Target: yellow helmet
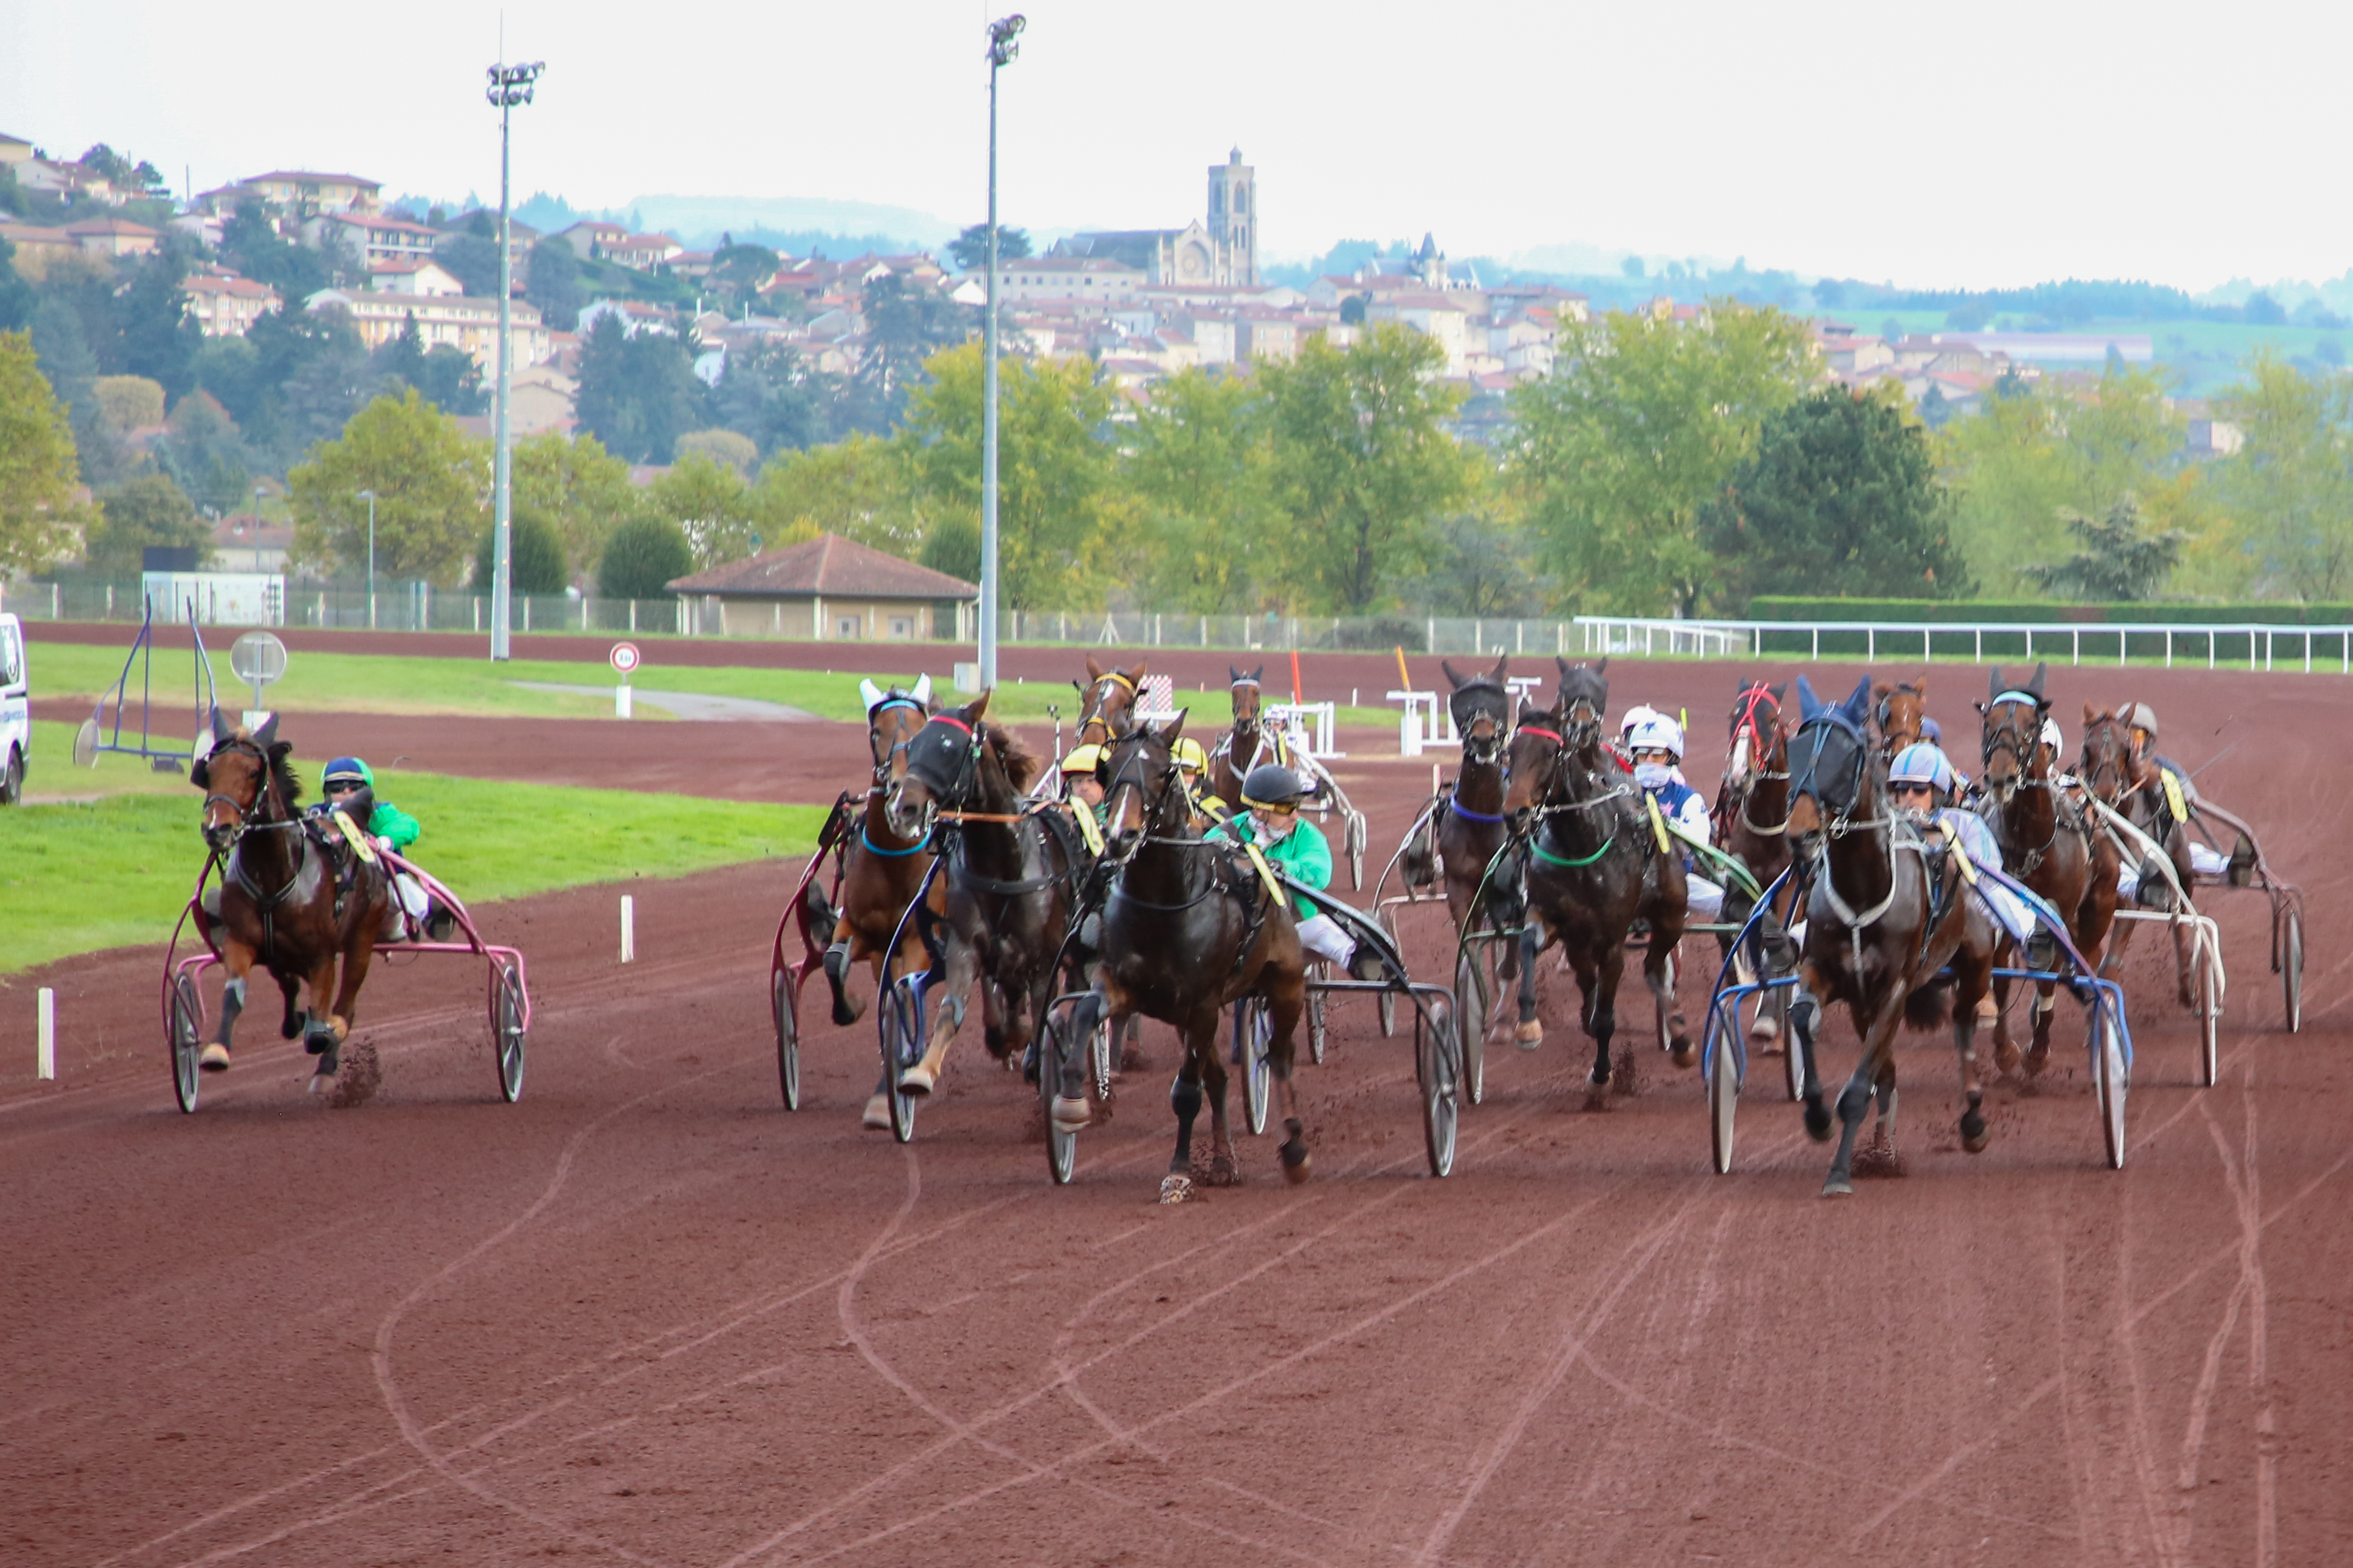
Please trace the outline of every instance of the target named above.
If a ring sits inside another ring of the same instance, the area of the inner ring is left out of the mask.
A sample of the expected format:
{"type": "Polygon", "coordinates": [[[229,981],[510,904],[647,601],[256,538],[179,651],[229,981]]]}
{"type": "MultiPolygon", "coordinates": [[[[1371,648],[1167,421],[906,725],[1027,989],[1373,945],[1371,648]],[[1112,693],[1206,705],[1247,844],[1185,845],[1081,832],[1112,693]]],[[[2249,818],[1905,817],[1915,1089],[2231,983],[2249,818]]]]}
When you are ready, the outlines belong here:
{"type": "Polygon", "coordinates": [[[1200,742],[1189,737],[1180,737],[1172,747],[1172,758],[1179,770],[1198,773],[1207,772],[1208,756],[1200,742]]]}
{"type": "Polygon", "coordinates": [[[1075,749],[1062,761],[1061,769],[1065,774],[1093,773],[1104,757],[1103,747],[1090,742],[1075,749]]]}

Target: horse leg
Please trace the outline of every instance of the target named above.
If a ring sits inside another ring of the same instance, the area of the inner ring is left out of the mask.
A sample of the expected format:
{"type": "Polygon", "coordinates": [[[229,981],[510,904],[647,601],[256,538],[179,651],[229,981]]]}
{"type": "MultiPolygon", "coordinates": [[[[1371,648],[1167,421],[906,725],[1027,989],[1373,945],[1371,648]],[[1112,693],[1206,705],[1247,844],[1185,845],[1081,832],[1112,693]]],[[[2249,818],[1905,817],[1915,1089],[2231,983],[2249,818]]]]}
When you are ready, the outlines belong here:
{"type": "Polygon", "coordinates": [[[223,960],[230,974],[223,989],[219,1021],[214,1040],[205,1046],[198,1063],[205,1071],[225,1071],[228,1068],[236,1022],[246,1002],[250,972],[256,958],[256,950],[228,937],[222,943],[223,960]]]}
{"type": "Polygon", "coordinates": [[[1676,994],[1666,979],[1666,969],[1674,949],[1653,943],[1651,951],[1645,953],[1643,967],[1644,978],[1653,998],[1657,1020],[1669,1040],[1671,1058],[1679,1068],[1694,1066],[1697,1055],[1684,1019],[1678,1007],[1676,994]]]}
{"type": "Polygon", "coordinates": [[[845,982],[851,965],[860,959],[871,957],[860,934],[845,914],[836,924],[832,942],[823,955],[822,965],[832,994],[832,1020],[839,1027],[855,1024],[863,1012],[864,1001],[847,993],[845,982]]]}
{"type": "Polygon", "coordinates": [[[1819,1037],[1823,1010],[1817,990],[1821,977],[1810,963],[1800,965],[1799,982],[1788,1010],[1792,1034],[1803,1052],[1801,1095],[1806,1131],[1815,1142],[1828,1140],[1831,1121],[1825,1106],[1819,1073],[1819,1037]]]}
{"type": "Polygon", "coordinates": [[[2192,982],[2192,952],[2191,931],[2187,921],[2177,913],[2170,924],[2177,962],[2178,997],[2181,1007],[2195,1012],[2197,1005],[2192,982]]]}
{"type": "MultiPolygon", "coordinates": [[[[1228,1114],[1228,1089],[1232,1078],[1218,1047],[1223,1015],[1213,1009],[1200,1025],[1203,1029],[1199,1055],[1211,1117],[1211,1152],[1207,1178],[1211,1185],[1239,1185],[1242,1179],[1238,1152],[1228,1114]]],[[[1190,1028],[1185,1033],[1189,1049],[1191,1035],[1190,1028]]]]}
{"type": "Polygon", "coordinates": [[[2008,1010],[2012,981],[2009,976],[1996,976],[1992,982],[1991,994],[1995,1000],[1993,1032],[1997,1069],[2003,1074],[2013,1074],[2021,1068],[2021,1058],[2009,1026],[2008,1010]]]}
{"type": "Polygon", "coordinates": [[[1310,1176],[1311,1154],[1303,1136],[1303,1127],[1293,1071],[1295,1061],[1295,1031],[1304,1006],[1304,973],[1280,976],[1270,998],[1271,1029],[1269,1059],[1282,1101],[1286,1138],[1277,1152],[1285,1178],[1293,1184],[1303,1184],[1310,1176]]]}
{"type": "Polygon", "coordinates": [[[2040,1076],[2047,1067],[2050,1036],[2057,1005],[2053,982],[2035,982],[2035,993],[2031,1005],[2031,1037],[2024,1064],[2029,1076],[2040,1076]]]}
{"type": "Polygon", "coordinates": [[[301,1035],[303,1026],[303,1013],[300,1005],[301,979],[280,977],[279,984],[281,991],[282,1005],[280,1030],[281,1038],[290,1040],[301,1035]]]}
{"type": "Polygon", "coordinates": [[[1537,1016],[1535,980],[1536,960],[1542,950],[1542,938],[1537,921],[1531,917],[1524,927],[1517,945],[1520,956],[1518,984],[1518,1019],[1515,1038],[1522,1049],[1535,1049],[1541,1042],[1545,1032],[1537,1016]]]}
{"type": "Polygon", "coordinates": [[[336,1016],[335,991],[336,955],[331,952],[312,967],[307,978],[311,1012],[304,1034],[305,1051],[320,1058],[315,1077],[332,1077],[339,1067],[339,1049],[348,1030],[347,1023],[336,1016]]]}
{"type": "Polygon", "coordinates": [[[1892,1173],[1896,1162],[1894,1130],[1898,1097],[1892,1056],[1882,1067],[1874,1084],[1878,1112],[1871,1151],[1875,1159],[1882,1161],[1892,1173]]]}
{"type": "Polygon", "coordinates": [[[1595,1045],[1594,1064],[1589,1074],[1589,1085],[1595,1089],[1609,1088],[1620,1076],[1610,1058],[1610,1046],[1615,1031],[1615,994],[1622,971],[1622,948],[1614,965],[1603,955],[1590,953],[1574,954],[1571,961],[1577,963],[1577,977],[1584,1000],[1581,1025],[1595,1045]]]}
{"type": "MultiPolygon", "coordinates": [[[[877,1086],[862,1110],[861,1124],[865,1130],[888,1131],[892,1128],[890,1065],[886,1063],[879,1067],[877,1086]]],[[[902,953],[894,961],[886,962],[885,956],[879,952],[867,954],[880,997],[891,983],[916,971],[912,958],[902,953]]],[[[837,982],[836,994],[842,994],[837,982]]],[[[857,1009],[862,1011],[862,1001],[857,1009]]]]}
{"type": "MultiPolygon", "coordinates": [[[[905,1068],[898,1080],[902,1093],[929,1095],[944,1076],[945,1057],[950,1045],[965,1020],[966,998],[972,987],[977,964],[977,944],[951,931],[946,946],[945,979],[939,988],[940,1001],[922,1059],[905,1068]]],[[[981,986],[985,1013],[994,1014],[997,1007],[995,984],[989,981],[981,986]]]]}
{"type": "Polygon", "coordinates": [[[1839,1097],[1838,1110],[1841,1126],[1838,1147],[1821,1194],[1825,1196],[1851,1195],[1854,1145],[1861,1124],[1873,1101],[1874,1089],[1884,1074],[1889,1093],[1883,1102],[1883,1115],[1893,1115],[1893,1065],[1888,1043],[1901,1019],[1904,998],[1900,985],[1892,1000],[1883,1002],[1881,1011],[1866,1032],[1859,1063],[1839,1097]]]}
{"type": "MultiPolygon", "coordinates": [[[[1171,1089],[1171,1105],[1177,1120],[1177,1134],[1170,1165],[1160,1186],[1159,1202],[1165,1205],[1189,1202],[1194,1195],[1191,1171],[1193,1131],[1204,1100],[1203,1078],[1208,1070],[1219,1067],[1216,1060],[1216,1026],[1213,1018],[1205,1033],[1198,1017],[1186,1029],[1186,1052],[1171,1089]]],[[[1222,1126],[1223,1084],[1221,1071],[1217,1086],[1219,1090],[1217,1120],[1213,1123],[1213,1150],[1222,1154],[1223,1139],[1217,1130],[1222,1126]]],[[[1218,1183],[1214,1154],[1210,1181],[1218,1183]]]]}

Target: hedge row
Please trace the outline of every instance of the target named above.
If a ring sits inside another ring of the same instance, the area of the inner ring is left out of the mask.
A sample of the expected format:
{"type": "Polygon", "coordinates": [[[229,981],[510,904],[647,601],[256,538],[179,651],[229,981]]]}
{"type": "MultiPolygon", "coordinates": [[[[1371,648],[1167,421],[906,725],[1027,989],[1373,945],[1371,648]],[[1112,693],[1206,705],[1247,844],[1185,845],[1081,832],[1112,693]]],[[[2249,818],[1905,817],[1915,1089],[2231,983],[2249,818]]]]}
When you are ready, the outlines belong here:
{"type": "Polygon", "coordinates": [[[2135,603],[2099,605],[1892,599],[1854,599],[1760,595],[1751,600],[1746,618],[1763,621],[1979,624],[2001,622],[2062,626],[2125,623],[2189,625],[2228,624],[2342,626],[2353,623],[2353,605],[2266,602],[2238,604],[2135,603]]]}

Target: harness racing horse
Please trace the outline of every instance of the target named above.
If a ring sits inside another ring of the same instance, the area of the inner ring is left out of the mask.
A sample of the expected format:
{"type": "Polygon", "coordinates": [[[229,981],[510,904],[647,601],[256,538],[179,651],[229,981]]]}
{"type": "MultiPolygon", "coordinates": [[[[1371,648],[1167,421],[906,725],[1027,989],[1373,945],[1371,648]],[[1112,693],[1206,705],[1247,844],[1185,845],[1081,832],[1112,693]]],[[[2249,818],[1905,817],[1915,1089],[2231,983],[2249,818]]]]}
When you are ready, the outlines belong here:
{"type": "MultiPolygon", "coordinates": [[[[2162,847],[2182,889],[2193,886],[2188,826],[2174,816],[2163,783],[2163,772],[2153,761],[2134,756],[2126,728],[2114,712],[2097,710],[2085,702],[2081,779],[2085,788],[2162,847]]],[[[2184,1006],[2195,1008],[2191,973],[2191,937],[2189,928],[2177,921],[2173,925],[2179,997],[2184,1006]]],[[[2172,889],[2158,868],[2145,865],[2140,868],[2137,898],[2146,906],[2174,913],[2172,889]]],[[[2115,937],[2110,960],[2120,957],[2130,941],[2134,923],[2127,921],[2112,926],[2115,937]]],[[[2114,847],[2119,866],[2126,857],[2123,847],[2114,847]]]]}
{"type": "Polygon", "coordinates": [[[1007,728],[985,721],[991,693],[984,691],[972,704],[934,716],[909,745],[906,767],[889,793],[889,820],[902,837],[934,833],[946,875],[945,1005],[935,1014],[923,1057],[902,1071],[898,1088],[907,1094],[928,1094],[939,1084],[950,1044],[964,1020],[965,996],[976,975],[981,984],[987,1049],[1000,1061],[1027,1047],[1053,991],[1055,960],[1067,931],[1074,879],[1086,864],[1074,830],[1055,803],[1025,801],[1023,794],[1040,773],[1041,764],[1007,728]]]}
{"type": "MultiPolygon", "coordinates": [[[[1462,746],[1461,760],[1452,787],[1433,799],[1401,858],[1410,885],[1426,888],[1438,879],[1442,867],[1449,912],[1458,937],[1469,931],[1505,931],[1524,921],[1523,857],[1512,857],[1487,875],[1497,852],[1508,840],[1504,757],[1510,733],[1511,697],[1505,683],[1508,656],[1500,656],[1493,671],[1466,678],[1443,660],[1440,667],[1451,685],[1450,713],[1462,746]]],[[[1520,971],[1518,943],[1501,943],[1497,976],[1504,982],[1515,981],[1520,971]]]]}
{"type": "MultiPolygon", "coordinates": [[[[1990,671],[1990,700],[1977,705],[1982,716],[1983,801],[1978,808],[1991,828],[2007,872],[2053,905],[2082,957],[2096,968],[2116,908],[2116,855],[2104,835],[2095,842],[2079,805],[2067,798],[2054,777],[2056,759],[2040,739],[2049,703],[2044,692],[2048,664],[2038,663],[2033,677],[2021,686],[2006,683],[1999,665],[1990,671]]],[[[2054,982],[2036,982],[2031,1041],[2024,1061],[2029,1073],[2040,1075],[2047,1064],[2050,1031],[2056,1003],[2054,982]]],[[[2010,981],[1995,981],[1997,1063],[2007,1073],[2021,1061],[2009,1029],[2007,1008],[2010,981]]]]}
{"type": "MultiPolygon", "coordinates": [[[[328,823],[299,816],[300,784],[289,763],[291,744],[277,739],[275,714],[255,731],[229,728],[215,709],[211,751],[191,767],[191,782],[205,790],[202,835],[214,856],[225,858],[219,895],[217,947],[227,971],[217,1035],[200,1056],[202,1068],[219,1072],[228,1068],[236,1022],[246,1003],[250,973],[258,962],[277,980],[284,998],[281,1037],[304,1037],[306,1051],[320,1058],[317,1077],[333,1075],[392,897],[384,867],[346,842],[330,844],[328,823]],[[298,991],[306,981],[311,988],[307,1016],[297,1005],[298,991]]],[[[370,807],[364,798],[354,805],[363,825],[370,807]]]]}
{"type": "MultiPolygon", "coordinates": [[[[1791,861],[1788,830],[1789,795],[1788,741],[1781,707],[1788,685],[1746,681],[1736,692],[1729,721],[1729,751],[1713,816],[1717,843],[1746,868],[1758,888],[1770,889],[1791,861]]],[[[1770,1051],[1779,1033],[1778,991],[1759,1008],[1748,1032],[1770,1051]]],[[[1725,887],[1722,921],[1735,926],[1746,921],[1748,894],[1733,881],[1725,887]]],[[[1744,952],[1735,959],[1743,984],[1752,979],[1749,956],[1744,952]]],[[[1775,915],[1786,926],[1796,894],[1793,888],[1775,915]]]]}
{"type": "Polygon", "coordinates": [[[1791,1025],[1805,1055],[1802,1091],[1806,1129],[1819,1142],[1829,1137],[1830,1122],[1816,1069],[1823,1010],[1842,1000],[1862,1044],[1859,1062],[1837,1100],[1841,1137],[1822,1192],[1825,1196],[1851,1194],[1856,1132],[1875,1092],[1879,1110],[1873,1149],[1892,1165],[1897,1099],[1894,1047],[1899,1026],[1932,1029],[1949,1010],[1966,1104],[1958,1125],[1964,1147],[1980,1152],[1989,1137],[1972,1046],[1977,1002],[1988,990],[1996,942],[1992,922],[1964,883],[1966,855],[1957,845],[1938,853],[1905,823],[1890,818],[1883,760],[1864,731],[1872,686],[1866,676],[1843,705],[1824,705],[1801,676],[1797,683],[1802,720],[1790,751],[1792,851],[1813,868],[1791,1025]]]}
{"type": "Polygon", "coordinates": [[[1546,946],[1559,944],[1583,996],[1579,1022],[1597,1047],[1590,1084],[1633,1093],[1630,1059],[1613,1071],[1610,1048],[1625,945],[1637,920],[1650,926],[1643,971],[1676,1065],[1690,1066],[1694,1049],[1665,975],[1669,958],[1683,932],[1688,888],[1680,853],[1671,852],[1633,782],[1602,747],[1602,719],[1608,700],[1605,659],[1592,667],[1562,661],[1556,707],[1547,713],[1524,705],[1510,745],[1505,813],[1529,857],[1525,878],[1528,916],[1521,939],[1518,1040],[1530,1049],[1543,1038],[1535,990],[1535,959],[1546,946]]]}
{"type": "Polygon", "coordinates": [[[1264,762],[1294,765],[1280,731],[1267,725],[1261,718],[1263,665],[1247,673],[1229,666],[1232,725],[1210,752],[1208,781],[1211,791],[1231,812],[1240,810],[1241,784],[1251,770],[1264,762]]]}
{"type": "Polygon", "coordinates": [[[1127,731],[1148,662],[1140,662],[1131,670],[1103,668],[1091,654],[1085,659],[1089,678],[1087,684],[1072,683],[1082,698],[1074,746],[1106,743],[1127,731]]]}
{"type": "MultiPolygon", "coordinates": [[[[1183,1059],[1170,1093],[1178,1135],[1159,1201],[1175,1204],[1190,1199],[1192,1133],[1206,1093],[1212,1119],[1208,1184],[1229,1184],[1240,1177],[1226,1108],[1227,1068],[1218,1048],[1221,1020],[1229,1004],[1253,994],[1265,1001],[1271,1036],[1266,1057],[1280,1089],[1286,1137],[1279,1151],[1284,1175],[1294,1184],[1307,1180],[1311,1162],[1293,1078],[1294,1037],[1305,1001],[1305,963],[1290,905],[1223,844],[1202,838],[1184,795],[1171,752],[1185,721],[1181,713],[1164,723],[1146,721],[1113,744],[1102,770],[1107,782],[1106,864],[1115,868],[1104,908],[1090,994],[1079,1001],[1072,1038],[1085,1040],[1106,1014],[1116,1039],[1127,1017],[1139,1014],[1173,1025],[1183,1042],[1183,1059]]],[[[1086,1124],[1084,1051],[1064,1051],[1051,1116],[1066,1131],[1086,1124]]]]}
{"type": "MultiPolygon", "coordinates": [[[[908,746],[930,718],[930,682],[923,676],[912,690],[881,690],[868,681],[860,683],[868,711],[872,774],[861,802],[856,832],[841,832],[840,906],[836,910],[814,879],[807,889],[812,929],[830,928],[833,934],[822,963],[832,994],[832,1020],[838,1026],[854,1024],[864,1013],[865,1000],[849,993],[845,983],[853,965],[864,960],[872,969],[878,990],[924,964],[920,947],[906,942],[896,954],[888,952],[905,909],[925,885],[934,854],[930,834],[901,835],[889,822],[887,793],[904,771],[908,746]]],[[[887,1081],[880,1081],[863,1113],[864,1125],[875,1129],[888,1128],[887,1081]]],[[[845,795],[836,811],[847,814],[857,798],[845,795]]],[[[944,912],[944,900],[934,894],[934,912],[944,912]]]]}
{"type": "Polygon", "coordinates": [[[1922,739],[1924,732],[1925,701],[1927,676],[1925,671],[1917,679],[1893,684],[1883,682],[1874,685],[1873,718],[1880,736],[1882,757],[1892,759],[1905,747],[1922,739]]]}

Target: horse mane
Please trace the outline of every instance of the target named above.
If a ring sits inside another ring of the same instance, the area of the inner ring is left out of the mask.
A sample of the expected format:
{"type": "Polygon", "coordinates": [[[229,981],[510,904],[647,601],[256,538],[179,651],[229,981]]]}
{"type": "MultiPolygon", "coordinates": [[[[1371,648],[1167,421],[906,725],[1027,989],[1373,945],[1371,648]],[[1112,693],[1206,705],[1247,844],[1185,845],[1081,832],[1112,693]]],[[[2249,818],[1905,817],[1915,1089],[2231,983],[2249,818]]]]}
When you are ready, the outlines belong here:
{"type": "Polygon", "coordinates": [[[1016,792],[1026,794],[1040,774],[1042,763],[1009,728],[992,724],[986,731],[987,740],[1016,792]]]}
{"type": "Polygon", "coordinates": [[[301,788],[300,779],[290,762],[290,752],[280,752],[274,745],[270,750],[270,770],[282,798],[290,813],[301,801],[301,788]]]}

